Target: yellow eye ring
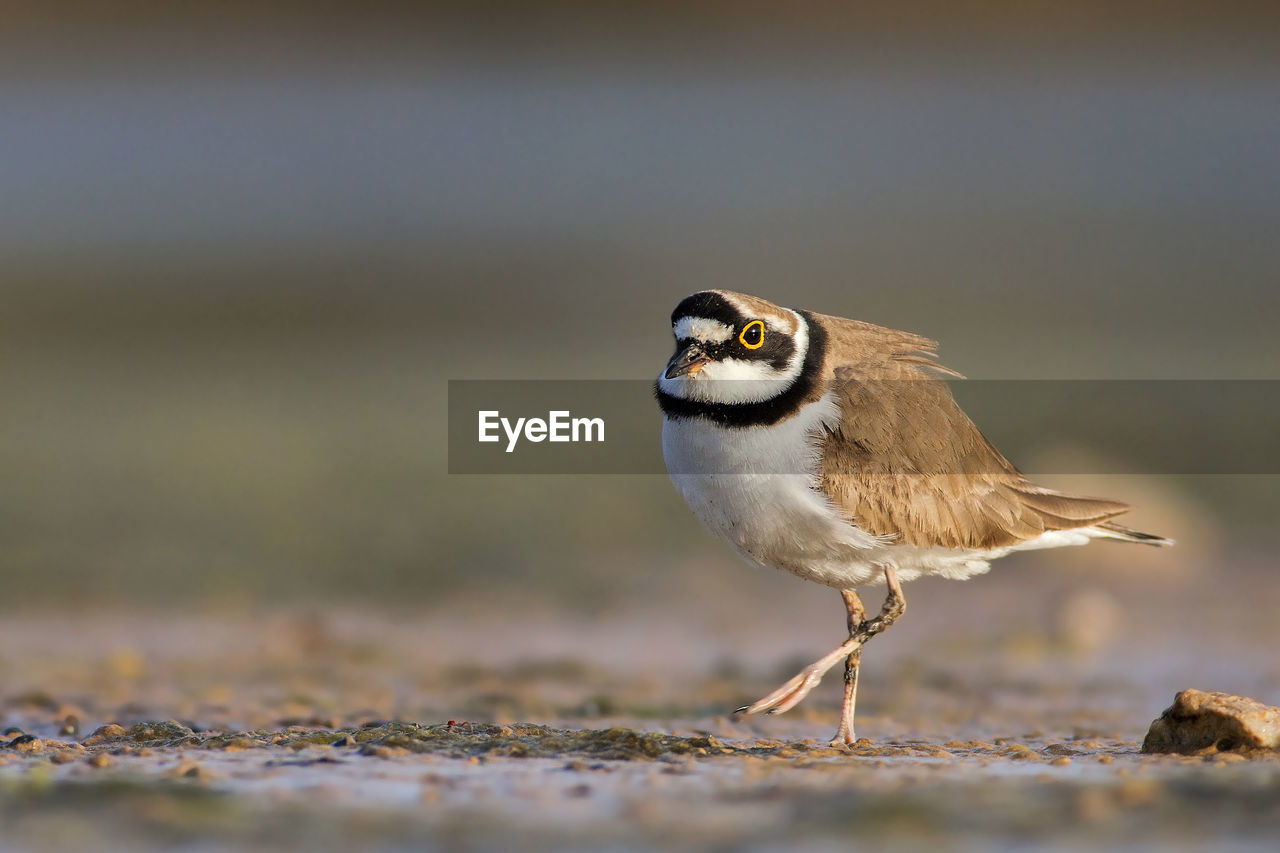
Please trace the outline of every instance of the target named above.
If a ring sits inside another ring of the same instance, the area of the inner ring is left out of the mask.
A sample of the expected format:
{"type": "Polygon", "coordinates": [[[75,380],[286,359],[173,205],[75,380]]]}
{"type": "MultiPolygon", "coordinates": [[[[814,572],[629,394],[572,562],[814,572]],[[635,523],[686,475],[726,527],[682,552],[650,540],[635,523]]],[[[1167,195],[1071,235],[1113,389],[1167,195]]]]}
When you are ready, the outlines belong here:
{"type": "Polygon", "coordinates": [[[743,328],[738,337],[739,342],[746,348],[754,350],[759,348],[763,345],[764,339],[764,325],[762,321],[758,320],[754,320],[749,323],[743,328]],[[748,343],[748,333],[756,327],[758,327],[755,343],[748,343]]]}

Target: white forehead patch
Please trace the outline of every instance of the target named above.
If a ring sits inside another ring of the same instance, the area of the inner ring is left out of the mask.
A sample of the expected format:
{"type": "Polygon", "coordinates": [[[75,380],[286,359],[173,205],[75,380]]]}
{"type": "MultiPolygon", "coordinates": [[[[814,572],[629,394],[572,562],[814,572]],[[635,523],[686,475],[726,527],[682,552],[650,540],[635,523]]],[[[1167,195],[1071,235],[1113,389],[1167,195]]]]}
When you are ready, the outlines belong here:
{"type": "Polygon", "coordinates": [[[729,340],[733,333],[733,328],[719,321],[706,318],[692,317],[682,317],[673,327],[675,337],[679,340],[694,339],[704,343],[719,343],[729,340]]]}

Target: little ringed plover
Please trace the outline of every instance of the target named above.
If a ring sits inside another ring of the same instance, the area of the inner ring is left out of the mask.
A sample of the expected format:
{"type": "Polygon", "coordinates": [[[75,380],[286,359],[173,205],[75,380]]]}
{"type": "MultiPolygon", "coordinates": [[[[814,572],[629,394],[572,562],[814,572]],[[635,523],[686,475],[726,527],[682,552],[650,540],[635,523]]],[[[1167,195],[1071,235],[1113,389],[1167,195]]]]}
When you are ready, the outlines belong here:
{"type": "Polygon", "coordinates": [[[696,293],[680,302],[670,317],[677,347],[654,389],[664,415],[663,452],[673,484],[700,520],[750,562],[780,569],[840,591],[847,610],[848,639],[769,695],[739,711],[781,713],[797,705],[837,661],[846,660],[843,711],[833,745],[854,743],[854,707],[862,644],[887,628],[906,610],[900,582],[924,576],[964,579],[987,571],[991,560],[1015,551],[1084,544],[1095,538],[1167,546],[1172,541],[1124,527],[1111,520],[1130,509],[1118,501],[1067,494],[1033,484],[1000,454],[959,407],[941,376],[960,376],[937,363],[934,340],[858,321],[782,307],[743,293],[715,290],[696,293]],[[856,588],[884,581],[888,594],[879,615],[868,619],[856,588]]]}

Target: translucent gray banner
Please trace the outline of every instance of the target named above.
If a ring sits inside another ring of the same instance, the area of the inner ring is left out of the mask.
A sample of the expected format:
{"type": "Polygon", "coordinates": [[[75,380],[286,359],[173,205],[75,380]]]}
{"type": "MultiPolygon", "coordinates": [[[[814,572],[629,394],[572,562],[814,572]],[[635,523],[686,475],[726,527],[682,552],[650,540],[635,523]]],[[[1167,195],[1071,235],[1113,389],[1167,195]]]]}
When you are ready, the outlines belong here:
{"type": "MultiPolygon", "coordinates": [[[[962,409],[1001,453],[1027,474],[1104,474],[1235,475],[1280,473],[1280,382],[1264,380],[964,380],[945,383],[962,409]],[[1072,461],[1043,462],[1047,458],[1072,461]]],[[[450,474],[667,474],[662,449],[663,418],[650,380],[454,380],[448,390],[448,457],[450,474]]],[[[888,435],[932,430],[938,437],[937,399],[894,387],[920,383],[872,381],[853,389],[861,402],[850,409],[890,425],[888,435]],[[897,407],[885,401],[910,401],[897,407]]],[[[912,474],[982,474],[982,466],[996,466],[981,453],[968,453],[962,463],[940,453],[908,452],[912,474]]],[[[800,473],[795,463],[773,457],[757,458],[748,471],[736,468],[715,473],[800,473]]],[[[902,472],[903,456],[871,446],[861,460],[902,472]]],[[[952,439],[936,438],[943,447],[952,439]]],[[[851,393],[847,386],[832,393],[851,393]]]]}

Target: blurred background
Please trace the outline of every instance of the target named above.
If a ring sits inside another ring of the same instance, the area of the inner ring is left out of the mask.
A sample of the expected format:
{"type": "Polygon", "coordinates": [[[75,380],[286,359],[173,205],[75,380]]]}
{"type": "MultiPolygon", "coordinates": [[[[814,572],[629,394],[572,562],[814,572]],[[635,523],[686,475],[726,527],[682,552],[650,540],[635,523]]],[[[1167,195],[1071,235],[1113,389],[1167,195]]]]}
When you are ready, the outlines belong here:
{"type": "MultiPolygon", "coordinates": [[[[844,626],[834,592],[743,566],[699,526],[663,477],[449,477],[445,472],[446,380],[470,378],[650,378],[670,355],[668,312],[684,294],[713,286],[749,291],[782,303],[912,330],[942,340],[942,361],[973,378],[1280,379],[1280,58],[1274,5],[1234,3],[792,3],[387,3],[52,4],[9,1],[0,4],[0,609],[19,617],[221,617],[289,611],[375,613],[422,628],[461,618],[488,625],[537,611],[575,643],[577,626],[632,621],[640,638],[675,624],[704,631],[709,656],[754,630],[763,648],[816,655],[844,626]]],[[[1014,589],[1022,599],[985,624],[989,632],[1060,631],[1078,612],[1115,624],[1154,591],[1177,596],[1169,631],[1209,594],[1255,589],[1239,607],[1260,626],[1275,622],[1276,477],[1057,477],[1053,484],[1137,505],[1127,523],[1181,540],[1169,552],[1111,546],[1013,557],[969,585],[922,581],[908,597],[964,623],[973,607],[1014,589]]],[[[928,643],[929,624],[904,620],[905,648],[928,643]]],[[[1090,448],[1052,446],[1040,458],[1088,459],[1090,448]]],[[[1225,437],[1183,429],[1188,453],[1225,437]]]]}

